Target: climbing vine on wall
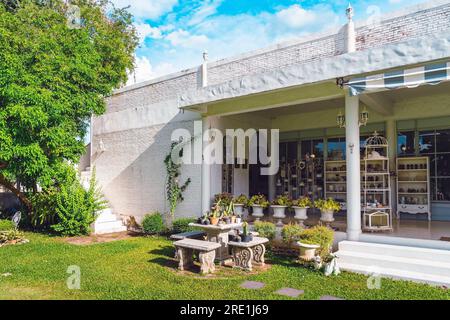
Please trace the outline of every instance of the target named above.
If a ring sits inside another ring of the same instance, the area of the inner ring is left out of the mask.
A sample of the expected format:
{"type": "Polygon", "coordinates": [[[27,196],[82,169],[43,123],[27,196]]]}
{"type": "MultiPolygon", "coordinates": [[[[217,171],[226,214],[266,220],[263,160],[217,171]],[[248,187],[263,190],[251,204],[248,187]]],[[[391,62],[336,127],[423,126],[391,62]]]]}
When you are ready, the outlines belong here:
{"type": "Polygon", "coordinates": [[[183,194],[191,182],[191,179],[189,178],[183,183],[185,184],[180,184],[179,178],[181,174],[181,164],[176,163],[173,161],[172,154],[178,146],[179,142],[172,142],[170,152],[166,157],[164,162],[166,167],[167,173],[166,190],[166,194],[170,209],[170,215],[173,219],[178,204],[184,201],[183,194]]]}

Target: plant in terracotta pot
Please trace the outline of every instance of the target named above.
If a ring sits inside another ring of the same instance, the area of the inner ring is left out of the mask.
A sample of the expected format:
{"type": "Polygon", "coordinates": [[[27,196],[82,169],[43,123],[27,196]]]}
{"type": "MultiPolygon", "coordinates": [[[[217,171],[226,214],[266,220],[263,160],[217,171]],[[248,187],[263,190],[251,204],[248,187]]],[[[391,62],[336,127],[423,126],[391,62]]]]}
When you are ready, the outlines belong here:
{"type": "Polygon", "coordinates": [[[223,215],[220,204],[220,200],[212,209],[212,211],[209,217],[209,218],[211,225],[218,225],[220,221],[223,217],[223,215]]]}
{"type": "Polygon", "coordinates": [[[304,221],[308,220],[307,212],[309,208],[313,205],[312,202],[309,197],[302,197],[300,198],[292,201],[292,208],[294,209],[295,213],[295,219],[299,221],[300,226],[304,227],[304,221]]]}
{"type": "Polygon", "coordinates": [[[323,257],[327,256],[330,253],[334,238],[334,234],[333,230],[325,226],[315,226],[315,227],[308,229],[302,231],[299,236],[300,240],[298,244],[300,247],[300,260],[308,262],[315,260],[316,256],[323,257]]]}
{"type": "Polygon", "coordinates": [[[330,223],[335,221],[334,217],[334,213],[339,211],[341,210],[341,206],[338,202],[331,198],[330,198],[326,200],[321,199],[314,202],[314,206],[321,211],[321,221],[327,224],[331,224],[330,223]]]}
{"type": "Polygon", "coordinates": [[[234,207],[234,212],[237,218],[238,219],[242,219],[243,215],[244,217],[244,212],[245,208],[247,205],[249,200],[247,196],[243,195],[241,195],[233,199],[234,207]]]}
{"type": "Polygon", "coordinates": [[[236,216],[234,212],[234,206],[233,202],[230,202],[228,206],[225,207],[223,211],[223,215],[224,219],[227,224],[234,223],[236,223],[236,216]]]}
{"type": "Polygon", "coordinates": [[[257,222],[258,220],[259,222],[260,218],[264,217],[264,209],[266,209],[269,205],[270,204],[265,196],[261,194],[259,194],[251,197],[248,203],[248,207],[252,207],[253,211],[253,216],[257,218],[257,222]]]}
{"type": "Polygon", "coordinates": [[[274,213],[274,218],[278,220],[277,226],[283,226],[283,224],[282,219],[286,218],[286,214],[285,213],[286,209],[291,206],[291,201],[288,196],[284,195],[281,195],[276,198],[272,203],[271,208],[273,209],[274,213]]]}

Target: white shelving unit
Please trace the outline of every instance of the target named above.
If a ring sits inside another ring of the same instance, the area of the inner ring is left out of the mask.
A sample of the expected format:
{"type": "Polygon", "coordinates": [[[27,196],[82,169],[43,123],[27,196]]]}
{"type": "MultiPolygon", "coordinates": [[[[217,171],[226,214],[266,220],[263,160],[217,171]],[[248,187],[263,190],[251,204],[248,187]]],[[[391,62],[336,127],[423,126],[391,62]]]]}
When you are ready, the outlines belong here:
{"type": "Polygon", "coordinates": [[[430,176],[429,166],[430,166],[428,157],[410,157],[406,158],[397,158],[397,217],[400,219],[401,214],[410,214],[414,215],[421,214],[427,214],[430,222],[432,217],[431,209],[430,176]]]}
{"type": "Polygon", "coordinates": [[[392,231],[392,216],[391,193],[391,188],[389,164],[389,153],[388,155],[389,145],[387,139],[376,132],[366,140],[365,151],[365,155],[362,161],[362,187],[363,229],[366,231],[392,231]]]}
{"type": "Polygon", "coordinates": [[[340,202],[343,210],[346,210],[347,189],[346,174],[346,160],[337,160],[335,161],[326,161],[324,167],[324,171],[325,198],[332,198],[340,202]]]}

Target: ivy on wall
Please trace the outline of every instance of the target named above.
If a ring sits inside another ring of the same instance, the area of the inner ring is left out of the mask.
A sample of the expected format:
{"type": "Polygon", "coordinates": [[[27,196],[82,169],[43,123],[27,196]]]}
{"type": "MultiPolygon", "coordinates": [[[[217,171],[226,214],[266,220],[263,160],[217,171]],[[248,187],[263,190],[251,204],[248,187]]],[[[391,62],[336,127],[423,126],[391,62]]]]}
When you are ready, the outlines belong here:
{"type": "Polygon", "coordinates": [[[167,172],[166,189],[166,194],[170,209],[169,213],[171,220],[173,220],[176,208],[184,199],[183,194],[191,182],[191,179],[189,178],[182,184],[180,183],[181,169],[181,164],[174,162],[172,155],[175,151],[179,149],[179,142],[172,142],[170,152],[166,157],[164,161],[166,168],[167,172]]]}

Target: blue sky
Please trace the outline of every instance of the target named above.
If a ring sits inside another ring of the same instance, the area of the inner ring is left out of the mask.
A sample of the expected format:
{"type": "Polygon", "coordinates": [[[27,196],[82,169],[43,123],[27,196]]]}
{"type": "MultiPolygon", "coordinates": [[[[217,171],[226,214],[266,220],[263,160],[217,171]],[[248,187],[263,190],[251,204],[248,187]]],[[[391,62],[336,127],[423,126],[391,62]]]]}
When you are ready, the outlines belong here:
{"type": "MultiPolygon", "coordinates": [[[[135,17],[135,24],[140,35],[141,44],[136,53],[136,81],[139,82],[198,65],[202,62],[202,51],[207,50],[212,61],[263,47],[279,42],[297,39],[309,34],[339,27],[346,23],[345,10],[348,5],[348,0],[325,1],[318,0],[154,0],[113,0],[116,6],[123,7],[130,5],[130,10],[135,17]]],[[[427,1],[421,0],[355,0],[351,2],[355,12],[355,21],[382,16],[382,14],[427,1]]],[[[130,79],[130,85],[135,80],[130,79]]]]}

